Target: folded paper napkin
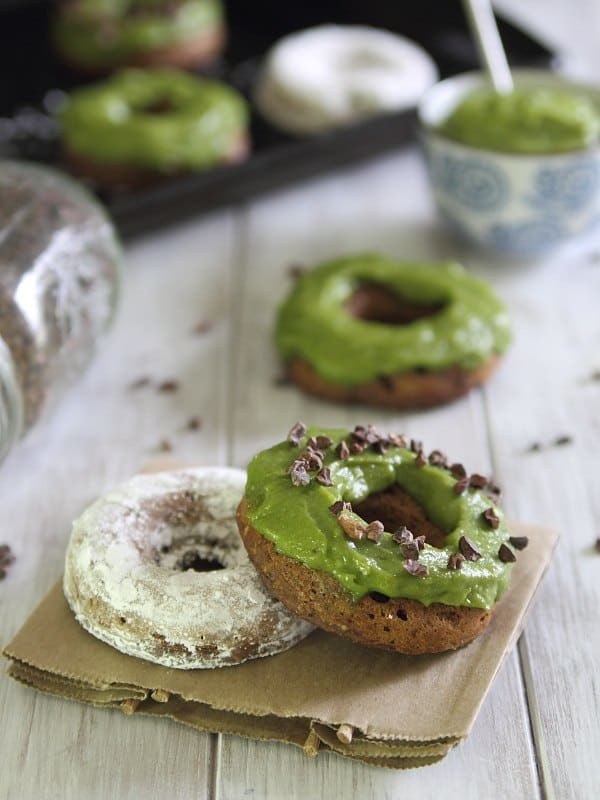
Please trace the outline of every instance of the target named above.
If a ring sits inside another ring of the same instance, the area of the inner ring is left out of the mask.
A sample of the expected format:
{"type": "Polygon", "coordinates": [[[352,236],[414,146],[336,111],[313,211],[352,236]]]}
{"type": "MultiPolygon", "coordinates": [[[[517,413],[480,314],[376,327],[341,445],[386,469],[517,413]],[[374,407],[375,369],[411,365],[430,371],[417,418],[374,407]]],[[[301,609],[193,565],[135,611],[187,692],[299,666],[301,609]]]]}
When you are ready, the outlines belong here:
{"type": "Polygon", "coordinates": [[[36,689],[99,706],[119,707],[125,712],[168,717],[205,731],[237,734],[258,739],[283,741],[298,745],[310,756],[327,749],[368,763],[393,768],[423,766],[440,760],[468,734],[493,678],[520,631],[537,586],[550,561],[558,534],[538,526],[512,525],[513,535],[529,537],[529,547],[518,556],[509,590],[498,605],[487,631],[470,645],[458,651],[428,656],[403,656],[360,646],[318,630],[288,652],[230,667],[188,671],[167,668],[123,654],[90,636],[76,622],[57,583],[3,652],[11,661],[8,671],[13,678],[36,689]]]}

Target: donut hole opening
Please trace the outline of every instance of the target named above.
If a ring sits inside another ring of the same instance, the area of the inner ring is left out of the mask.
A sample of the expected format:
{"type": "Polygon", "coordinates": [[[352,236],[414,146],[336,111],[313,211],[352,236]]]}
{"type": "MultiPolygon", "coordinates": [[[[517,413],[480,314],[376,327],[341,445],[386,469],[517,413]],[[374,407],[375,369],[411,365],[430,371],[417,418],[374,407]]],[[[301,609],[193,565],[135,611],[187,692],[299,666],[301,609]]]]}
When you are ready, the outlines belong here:
{"type": "Polygon", "coordinates": [[[171,98],[164,96],[159,96],[144,104],[135,108],[136,113],[153,116],[161,116],[171,113],[177,109],[171,98]]]}
{"type": "Polygon", "coordinates": [[[365,322],[371,322],[395,326],[407,325],[419,319],[433,316],[441,311],[445,307],[445,302],[431,303],[427,304],[417,303],[381,284],[369,282],[360,282],[346,302],[346,311],[352,316],[365,322]]]}
{"type": "MultiPolygon", "coordinates": [[[[445,544],[446,532],[429,518],[424,508],[408,491],[398,484],[394,484],[384,490],[372,493],[358,504],[354,504],[354,511],[366,521],[371,522],[378,520],[383,523],[385,531],[394,532],[405,525],[415,537],[424,536],[427,544],[437,548],[443,548],[445,544]]],[[[372,593],[371,597],[380,603],[373,595],[378,593],[372,593]]]]}

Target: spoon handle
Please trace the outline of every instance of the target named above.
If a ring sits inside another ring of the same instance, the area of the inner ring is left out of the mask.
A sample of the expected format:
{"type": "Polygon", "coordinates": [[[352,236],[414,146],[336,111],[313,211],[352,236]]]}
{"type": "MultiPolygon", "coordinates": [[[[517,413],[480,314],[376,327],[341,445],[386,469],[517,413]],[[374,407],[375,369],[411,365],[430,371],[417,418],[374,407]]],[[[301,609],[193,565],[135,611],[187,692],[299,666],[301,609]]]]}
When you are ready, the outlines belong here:
{"type": "Polygon", "coordinates": [[[496,92],[505,94],[513,91],[514,86],[512,77],[493,12],[490,0],[462,0],[471,31],[476,43],[480,58],[496,92]]]}

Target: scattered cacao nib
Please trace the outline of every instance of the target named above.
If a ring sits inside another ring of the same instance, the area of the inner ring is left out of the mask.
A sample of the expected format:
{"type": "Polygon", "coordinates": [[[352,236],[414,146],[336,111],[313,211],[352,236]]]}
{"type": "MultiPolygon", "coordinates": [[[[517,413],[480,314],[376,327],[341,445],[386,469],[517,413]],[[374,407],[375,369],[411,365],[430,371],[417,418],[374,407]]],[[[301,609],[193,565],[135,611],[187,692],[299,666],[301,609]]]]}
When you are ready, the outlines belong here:
{"type": "Polygon", "coordinates": [[[351,440],[356,442],[365,443],[367,435],[367,430],[365,426],[357,425],[354,429],[350,434],[351,440]]]}
{"type": "Polygon", "coordinates": [[[380,441],[382,437],[376,427],[372,425],[368,425],[366,430],[365,439],[367,443],[373,445],[380,441]]]}
{"type": "Polygon", "coordinates": [[[310,477],[303,462],[297,462],[299,461],[293,463],[289,471],[291,481],[294,486],[302,486],[310,483],[310,477]]]}
{"type": "Polygon", "coordinates": [[[186,424],[186,429],[189,431],[197,431],[201,429],[203,422],[201,418],[197,416],[192,416],[194,417],[189,418],[186,424]]]}
{"type": "Polygon", "coordinates": [[[528,536],[513,537],[512,536],[508,538],[510,543],[516,550],[522,550],[526,548],[529,542],[528,536]]]}
{"type": "Polygon", "coordinates": [[[563,446],[568,445],[573,443],[573,436],[566,434],[565,435],[561,435],[555,438],[553,442],[553,446],[563,446]]]}
{"type": "Polygon", "coordinates": [[[399,448],[407,448],[409,443],[407,437],[401,434],[389,434],[388,439],[392,445],[399,448]]]}
{"type": "Polygon", "coordinates": [[[323,467],[324,455],[322,451],[313,449],[308,447],[300,454],[299,459],[304,461],[308,470],[311,471],[320,471],[323,467]]]}
{"type": "Polygon", "coordinates": [[[417,561],[419,558],[419,550],[418,543],[414,540],[400,543],[399,548],[402,555],[406,559],[417,561]]]}
{"type": "Polygon", "coordinates": [[[530,444],[525,450],[526,453],[531,453],[538,452],[542,450],[542,444],[536,441],[530,444]]]}
{"type": "Polygon", "coordinates": [[[308,441],[308,446],[314,449],[321,450],[325,450],[329,448],[333,443],[330,437],[324,435],[312,436],[308,441]]]}
{"type": "Polygon", "coordinates": [[[287,441],[294,446],[298,447],[301,439],[303,438],[306,432],[306,425],[298,420],[292,427],[288,433],[287,437],[287,441]]]}
{"type": "Polygon", "coordinates": [[[6,577],[8,567],[15,561],[15,557],[11,550],[10,546],[7,544],[2,544],[0,547],[0,581],[6,577]]]}
{"type": "Polygon", "coordinates": [[[367,538],[373,541],[378,544],[380,542],[382,535],[384,531],[384,527],[383,523],[378,520],[375,520],[367,525],[365,532],[367,538]]]}
{"type": "Polygon", "coordinates": [[[492,481],[489,481],[486,489],[487,493],[497,498],[499,498],[502,494],[502,490],[500,486],[496,483],[492,481]]]}
{"type": "Polygon", "coordinates": [[[164,438],[160,442],[158,446],[158,451],[164,453],[172,452],[173,446],[169,439],[164,438]]]}
{"type": "Polygon", "coordinates": [[[448,560],[447,568],[451,570],[460,570],[464,562],[465,558],[461,553],[456,552],[451,554],[448,560]]]}
{"type": "Polygon", "coordinates": [[[393,540],[399,544],[409,543],[413,541],[413,534],[406,526],[402,526],[402,527],[395,531],[392,536],[393,540]]]}
{"type": "Polygon", "coordinates": [[[346,535],[353,540],[360,540],[364,537],[366,528],[351,512],[342,511],[337,517],[338,523],[346,535]]]}
{"type": "Polygon", "coordinates": [[[192,333],[195,335],[201,335],[205,334],[210,331],[213,327],[213,323],[208,320],[200,320],[192,329],[192,333]]]}
{"type": "Polygon", "coordinates": [[[423,444],[420,440],[411,439],[410,442],[410,450],[416,453],[418,451],[423,449],[423,444]]]}
{"type": "Polygon", "coordinates": [[[345,460],[350,456],[350,451],[346,442],[346,441],[342,440],[339,444],[336,452],[339,459],[341,460],[345,460]]]}
{"type": "Polygon", "coordinates": [[[470,488],[471,487],[479,489],[483,489],[487,486],[488,482],[488,478],[480,474],[475,473],[470,476],[469,481],[470,488]]]}
{"type": "Polygon", "coordinates": [[[352,508],[351,503],[346,501],[339,500],[330,505],[329,509],[336,517],[342,511],[347,511],[352,512],[352,508]]]}
{"type": "Polygon", "coordinates": [[[350,453],[354,455],[362,454],[366,448],[366,444],[363,444],[357,441],[353,441],[350,445],[350,453]]]}
{"type": "Polygon", "coordinates": [[[157,386],[157,391],[164,393],[173,393],[179,390],[179,382],[173,379],[169,379],[161,382],[157,386]]]}
{"type": "Polygon", "coordinates": [[[442,451],[438,450],[433,450],[430,454],[428,459],[430,464],[436,466],[444,468],[447,464],[448,460],[446,455],[442,451]]]}
{"type": "Polygon", "coordinates": [[[414,461],[415,466],[420,468],[426,465],[427,460],[422,449],[419,449],[417,452],[416,457],[414,461]]]}
{"type": "Polygon", "coordinates": [[[418,562],[411,559],[408,559],[403,562],[404,569],[411,575],[419,577],[423,577],[428,575],[428,567],[424,564],[418,562]]]}
{"type": "MultiPolygon", "coordinates": [[[[600,537],[596,539],[595,544],[595,550],[600,553],[600,537]]],[[[511,543],[518,549],[523,549],[519,547],[517,547],[519,546],[513,543],[511,538],[511,543]]],[[[526,539],[528,537],[521,537],[519,538],[524,538],[526,539]]]]}
{"type": "Polygon", "coordinates": [[[457,479],[457,480],[461,480],[468,476],[465,467],[460,463],[455,463],[450,466],[449,470],[453,477],[457,479]]]}
{"type": "Polygon", "coordinates": [[[149,386],[151,382],[149,377],[145,376],[141,376],[128,385],[129,390],[135,391],[149,386]]]}
{"type": "Polygon", "coordinates": [[[419,551],[423,550],[425,545],[426,540],[424,535],[421,535],[417,537],[416,536],[414,540],[417,545],[419,551]]]}
{"type": "Polygon", "coordinates": [[[457,481],[454,486],[453,489],[454,492],[459,495],[463,494],[469,486],[469,478],[465,477],[457,481]]]}
{"type": "Polygon", "coordinates": [[[496,529],[499,527],[500,520],[494,508],[489,506],[483,513],[482,511],[482,516],[491,528],[496,529]]]}
{"type": "Polygon", "coordinates": [[[459,540],[459,547],[460,551],[465,558],[470,561],[478,561],[481,557],[481,553],[469,539],[465,536],[461,536],[459,540]]]}
{"type": "Polygon", "coordinates": [[[505,544],[502,544],[499,549],[498,554],[498,558],[504,563],[510,563],[516,561],[516,557],[512,550],[505,544]]]}
{"type": "Polygon", "coordinates": [[[324,486],[333,486],[333,482],[331,476],[330,469],[327,467],[323,467],[316,476],[316,481],[324,486]]]}
{"type": "Polygon", "coordinates": [[[373,448],[375,452],[383,456],[387,451],[389,447],[389,441],[383,438],[373,444],[373,448]]]}

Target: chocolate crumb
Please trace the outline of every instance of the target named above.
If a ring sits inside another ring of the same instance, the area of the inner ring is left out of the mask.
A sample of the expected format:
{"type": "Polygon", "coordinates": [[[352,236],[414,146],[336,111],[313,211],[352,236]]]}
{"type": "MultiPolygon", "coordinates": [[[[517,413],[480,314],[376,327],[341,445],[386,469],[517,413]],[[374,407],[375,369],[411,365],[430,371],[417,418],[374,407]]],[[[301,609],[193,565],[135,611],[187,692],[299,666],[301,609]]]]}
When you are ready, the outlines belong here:
{"type": "Polygon", "coordinates": [[[454,486],[453,489],[454,492],[459,495],[463,494],[469,486],[469,478],[465,477],[457,481],[454,486]]]}
{"type": "Polygon", "coordinates": [[[505,544],[502,544],[499,549],[498,554],[498,558],[504,563],[510,563],[516,561],[516,557],[512,550],[505,544]]]}
{"type": "Polygon", "coordinates": [[[481,553],[469,539],[465,536],[461,536],[459,540],[459,547],[460,551],[465,558],[470,561],[478,561],[481,557],[481,553]]]}
{"type": "Polygon", "coordinates": [[[467,476],[466,468],[460,463],[455,463],[450,466],[449,470],[453,477],[457,479],[457,480],[461,480],[467,476]]]}
{"type": "Polygon", "coordinates": [[[414,465],[419,468],[425,466],[427,460],[422,449],[418,449],[414,462],[414,465]]]}
{"type": "Polygon", "coordinates": [[[483,513],[482,511],[482,516],[492,529],[496,529],[499,527],[500,520],[494,508],[489,506],[483,513]]]}
{"type": "Polygon", "coordinates": [[[306,425],[298,420],[292,427],[288,433],[287,437],[287,441],[295,447],[299,446],[300,441],[306,433],[306,425]]]}
{"type": "Polygon", "coordinates": [[[169,439],[164,438],[160,442],[158,446],[158,450],[163,453],[172,452],[173,446],[169,439]]]}
{"type": "Polygon", "coordinates": [[[350,456],[350,451],[346,442],[346,441],[342,440],[339,444],[337,450],[337,455],[340,460],[345,460],[350,456]]]}
{"type": "Polygon", "coordinates": [[[360,520],[350,513],[345,511],[342,511],[337,518],[338,523],[346,535],[350,538],[356,540],[361,540],[364,536],[366,528],[361,522],[360,520]]]}
{"type": "Polygon", "coordinates": [[[447,568],[451,570],[459,570],[461,569],[465,559],[461,553],[456,552],[451,554],[448,560],[447,568]]]}
{"type": "Polygon", "coordinates": [[[186,429],[189,431],[197,431],[201,429],[203,423],[201,418],[197,416],[192,416],[194,417],[189,418],[186,424],[186,429]]]}
{"type": "Polygon", "coordinates": [[[380,542],[382,535],[384,531],[384,526],[382,522],[378,520],[375,520],[369,523],[365,531],[366,537],[371,540],[378,544],[380,542]]]}
{"type": "Polygon", "coordinates": [[[429,463],[435,466],[442,467],[446,467],[448,459],[446,455],[442,451],[438,450],[433,450],[429,456],[429,463]]]}
{"type": "Polygon", "coordinates": [[[135,391],[146,387],[150,385],[150,378],[146,376],[141,376],[128,385],[129,390],[135,391]]]}
{"type": "Polygon", "coordinates": [[[554,439],[553,444],[555,446],[563,446],[568,445],[573,443],[573,437],[570,435],[560,435],[554,439]]]}
{"type": "Polygon", "coordinates": [[[164,393],[171,393],[176,392],[179,388],[179,381],[172,379],[171,379],[160,382],[157,387],[157,391],[164,393]]]}
{"type": "Polygon", "coordinates": [[[213,327],[213,323],[208,320],[202,320],[197,323],[192,329],[192,333],[195,335],[201,335],[205,334],[210,331],[213,327]]]}
{"type": "Polygon", "coordinates": [[[428,575],[428,567],[424,564],[418,562],[411,559],[408,559],[403,562],[404,569],[411,575],[419,577],[423,577],[428,575]]]}
{"type": "Polygon", "coordinates": [[[316,476],[316,481],[324,486],[333,486],[333,482],[331,476],[330,469],[327,467],[323,467],[316,476]]]}
{"type": "Polygon", "coordinates": [[[528,544],[529,540],[527,536],[513,537],[512,536],[508,538],[510,543],[516,550],[522,550],[526,548],[528,544]]]}
{"type": "Polygon", "coordinates": [[[470,476],[469,481],[469,485],[474,488],[483,489],[487,486],[488,482],[488,478],[480,474],[475,473],[470,476]]]}
{"type": "Polygon", "coordinates": [[[294,486],[302,486],[310,483],[310,477],[306,469],[304,462],[300,461],[295,461],[292,465],[289,471],[291,481],[294,486]]]}

